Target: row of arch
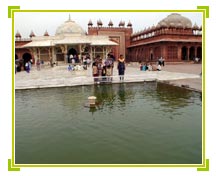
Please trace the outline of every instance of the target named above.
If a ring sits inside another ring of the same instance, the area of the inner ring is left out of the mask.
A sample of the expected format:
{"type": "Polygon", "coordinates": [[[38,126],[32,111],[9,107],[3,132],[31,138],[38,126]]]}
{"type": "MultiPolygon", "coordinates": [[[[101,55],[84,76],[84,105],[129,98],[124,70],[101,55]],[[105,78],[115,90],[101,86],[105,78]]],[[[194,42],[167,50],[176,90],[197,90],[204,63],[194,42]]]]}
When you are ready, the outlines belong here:
{"type": "MultiPolygon", "coordinates": [[[[56,47],[55,50],[54,55],[55,53],[55,59],[57,62],[60,61],[71,63],[70,56],[71,55],[75,56],[80,56],[80,53],[79,53],[77,48],[76,47],[72,47],[68,48],[68,50],[66,54],[62,52],[61,48],[60,47],[56,47]]],[[[83,50],[82,55],[89,54],[91,51],[92,55],[92,58],[94,58],[99,55],[102,57],[100,58],[105,58],[107,54],[110,51],[105,47],[96,46],[91,48],[87,47],[83,50]]],[[[36,62],[33,53],[30,52],[32,51],[24,50],[26,51],[18,50],[15,55],[15,60],[19,60],[23,62],[24,64],[29,61],[32,60],[34,64],[36,62]]],[[[51,53],[50,48],[40,48],[39,56],[37,56],[37,57],[46,62],[46,61],[50,61],[51,53]]]]}
{"type": "Polygon", "coordinates": [[[202,49],[201,47],[197,47],[197,48],[193,46],[192,47],[188,47],[184,46],[181,51],[182,51],[182,55],[181,59],[184,60],[194,60],[196,57],[201,59],[202,57],[202,49]]]}
{"type": "MultiPolygon", "coordinates": [[[[180,46],[182,47],[176,46],[171,45],[169,46],[162,46],[148,47],[130,48],[126,57],[128,61],[132,61],[136,62],[143,61],[157,61],[158,58],[162,57],[166,59],[166,61],[187,61],[194,60],[197,56],[197,58],[202,59],[202,47],[200,46],[180,46]]],[[[79,54],[75,48],[70,48],[68,51],[66,56],[62,53],[60,48],[56,48],[55,51],[56,57],[56,61],[62,61],[71,62],[69,58],[70,55],[77,55],[79,54]]],[[[22,59],[23,64],[24,64],[30,60],[34,60],[32,61],[35,62],[34,57],[30,51],[29,52],[25,51],[21,56],[21,58],[18,58],[18,54],[16,53],[15,57],[16,61],[18,59],[22,59]]],[[[93,50],[94,54],[91,55],[93,59],[96,55],[100,55],[103,59],[105,53],[104,52],[103,48],[97,47],[96,46],[93,50]]],[[[44,61],[49,61],[49,53],[47,49],[43,49],[40,53],[40,59],[44,61]]]]}
{"type": "Polygon", "coordinates": [[[179,46],[168,45],[160,47],[162,46],[149,47],[145,46],[133,48],[128,49],[128,51],[127,60],[136,62],[143,61],[156,61],[159,59],[158,58],[162,57],[166,59],[166,61],[177,61],[175,62],[182,61],[187,61],[194,60],[197,56],[197,58],[202,59],[202,47],[200,46],[183,46],[179,47],[179,46]]]}

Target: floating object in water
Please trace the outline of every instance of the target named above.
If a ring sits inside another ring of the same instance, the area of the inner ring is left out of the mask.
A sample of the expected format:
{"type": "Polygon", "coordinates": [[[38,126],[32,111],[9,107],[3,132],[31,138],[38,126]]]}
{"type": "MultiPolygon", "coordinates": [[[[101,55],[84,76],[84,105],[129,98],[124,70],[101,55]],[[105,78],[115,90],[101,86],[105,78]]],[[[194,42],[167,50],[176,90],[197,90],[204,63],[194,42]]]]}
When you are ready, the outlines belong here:
{"type": "Polygon", "coordinates": [[[88,99],[88,103],[89,107],[95,107],[96,103],[96,97],[94,96],[89,96],[88,99]]]}

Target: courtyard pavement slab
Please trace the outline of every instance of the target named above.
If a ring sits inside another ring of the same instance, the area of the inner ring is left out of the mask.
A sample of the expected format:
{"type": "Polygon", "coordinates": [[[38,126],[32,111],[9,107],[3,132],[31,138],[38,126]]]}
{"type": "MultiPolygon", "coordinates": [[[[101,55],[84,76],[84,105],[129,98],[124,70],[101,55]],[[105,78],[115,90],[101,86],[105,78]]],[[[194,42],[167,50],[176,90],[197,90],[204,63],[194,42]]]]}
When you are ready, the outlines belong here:
{"type": "MultiPolygon", "coordinates": [[[[92,70],[90,66],[87,70],[79,71],[67,71],[67,64],[63,64],[58,66],[52,67],[47,66],[42,68],[38,71],[34,65],[30,73],[24,71],[15,73],[15,89],[29,89],[36,88],[57,87],[71,86],[84,85],[89,85],[94,84],[94,79],[92,76],[92,70]]],[[[139,82],[156,80],[172,84],[178,86],[184,86],[198,91],[202,91],[202,79],[200,75],[202,68],[201,64],[186,64],[166,65],[162,67],[162,71],[139,71],[139,64],[128,64],[126,68],[124,82],[139,82]]],[[[112,83],[122,83],[119,79],[118,73],[115,64],[113,71],[113,76],[112,83]]]]}

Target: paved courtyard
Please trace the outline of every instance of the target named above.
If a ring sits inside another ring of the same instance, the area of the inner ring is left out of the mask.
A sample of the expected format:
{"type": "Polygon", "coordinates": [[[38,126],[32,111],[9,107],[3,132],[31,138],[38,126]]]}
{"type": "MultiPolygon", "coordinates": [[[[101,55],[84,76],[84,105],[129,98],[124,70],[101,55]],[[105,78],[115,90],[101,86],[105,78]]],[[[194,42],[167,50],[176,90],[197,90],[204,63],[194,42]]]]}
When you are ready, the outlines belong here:
{"type": "MultiPolygon", "coordinates": [[[[15,78],[15,89],[24,89],[37,88],[54,87],[70,86],[83,85],[87,85],[94,84],[94,80],[92,76],[92,70],[90,66],[87,70],[79,71],[67,71],[67,64],[61,64],[61,65],[53,67],[46,65],[38,71],[34,65],[32,69],[29,74],[24,71],[16,73],[15,78]]],[[[191,63],[183,64],[175,64],[171,65],[169,64],[162,67],[162,71],[140,71],[138,63],[130,63],[132,64],[127,64],[126,69],[124,82],[139,82],[153,80],[164,81],[170,84],[187,87],[198,91],[202,91],[202,80],[200,75],[202,68],[202,64],[189,64],[191,63]]],[[[113,74],[113,78],[112,83],[120,83],[118,75],[116,63],[115,64],[113,74]]]]}

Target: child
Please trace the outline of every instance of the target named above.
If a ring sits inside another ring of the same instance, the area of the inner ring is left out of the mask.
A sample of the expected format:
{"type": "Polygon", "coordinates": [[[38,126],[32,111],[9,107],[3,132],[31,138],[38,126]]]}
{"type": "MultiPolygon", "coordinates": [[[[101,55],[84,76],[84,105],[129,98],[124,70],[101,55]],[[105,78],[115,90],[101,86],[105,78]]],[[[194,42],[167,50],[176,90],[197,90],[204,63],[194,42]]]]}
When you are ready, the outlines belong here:
{"type": "Polygon", "coordinates": [[[112,77],[112,67],[110,65],[106,67],[106,71],[107,81],[112,81],[111,75],[112,77]]]}
{"type": "Polygon", "coordinates": [[[106,82],[106,66],[103,66],[102,71],[102,78],[103,82],[106,82]]]}
{"type": "Polygon", "coordinates": [[[68,71],[72,71],[72,68],[70,64],[68,67],[68,71]]]}
{"type": "MultiPolygon", "coordinates": [[[[92,71],[93,77],[98,77],[98,69],[95,61],[92,65],[92,71]]],[[[94,78],[94,82],[97,82],[98,80],[98,78],[94,78]]]]}

